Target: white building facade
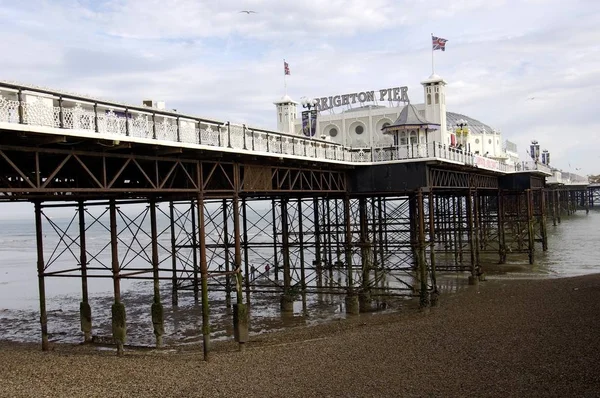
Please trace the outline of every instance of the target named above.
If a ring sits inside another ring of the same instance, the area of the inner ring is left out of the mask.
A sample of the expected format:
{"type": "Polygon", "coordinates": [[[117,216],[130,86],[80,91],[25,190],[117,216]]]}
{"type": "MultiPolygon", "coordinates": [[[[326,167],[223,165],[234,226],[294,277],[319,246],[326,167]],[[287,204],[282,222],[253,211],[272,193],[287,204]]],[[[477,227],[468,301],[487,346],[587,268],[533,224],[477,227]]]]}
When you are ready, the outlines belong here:
{"type": "MultiPolygon", "coordinates": [[[[515,144],[505,144],[499,131],[473,118],[446,110],[446,80],[435,74],[421,82],[423,89],[423,103],[413,104],[419,116],[432,124],[440,126],[434,130],[429,130],[425,133],[417,130],[401,132],[396,136],[384,133],[382,129],[395,123],[406,104],[408,97],[392,96],[391,88],[389,97],[396,101],[351,101],[347,98],[360,98],[363,93],[321,98],[319,103],[327,106],[318,106],[319,112],[316,125],[316,137],[354,148],[363,148],[384,147],[431,142],[437,142],[447,146],[459,147],[474,154],[495,159],[504,163],[514,164],[519,161],[515,144]],[[335,113],[331,111],[335,106],[341,111],[335,113]],[[463,128],[458,127],[462,122],[463,128]],[[353,106],[350,102],[358,104],[353,106]]],[[[279,131],[303,136],[302,119],[297,116],[297,104],[288,95],[275,102],[277,113],[279,131]]],[[[374,95],[362,95],[363,98],[376,100],[385,97],[384,90],[369,92],[374,95]]]]}

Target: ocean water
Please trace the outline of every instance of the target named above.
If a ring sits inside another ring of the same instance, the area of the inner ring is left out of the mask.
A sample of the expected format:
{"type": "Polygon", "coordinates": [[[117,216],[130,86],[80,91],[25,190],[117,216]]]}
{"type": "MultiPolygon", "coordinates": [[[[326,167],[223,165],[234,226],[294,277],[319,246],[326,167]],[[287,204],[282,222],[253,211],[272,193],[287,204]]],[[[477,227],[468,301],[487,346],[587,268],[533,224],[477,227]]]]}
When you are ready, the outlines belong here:
{"type": "MultiPolygon", "coordinates": [[[[0,221],[0,339],[18,341],[39,341],[39,309],[35,230],[32,212],[27,215],[12,214],[0,221]]],[[[600,211],[580,212],[564,219],[555,227],[548,224],[549,250],[543,253],[537,244],[536,263],[530,267],[525,256],[509,256],[507,267],[489,268],[488,277],[492,279],[516,278],[565,277],[600,272],[600,211]]],[[[307,295],[304,302],[296,301],[293,316],[284,319],[279,310],[278,296],[255,293],[251,296],[252,306],[251,333],[260,333],[285,327],[315,323],[344,317],[343,296],[323,294],[307,295]]],[[[79,327],[79,303],[81,299],[81,282],[79,278],[45,278],[50,337],[52,341],[81,342],[79,327]]],[[[201,341],[201,308],[194,300],[191,292],[180,292],[179,307],[171,307],[170,286],[169,282],[161,282],[161,293],[165,307],[165,343],[170,344],[193,344],[201,341]]],[[[121,280],[122,299],[127,308],[128,338],[133,345],[152,345],[154,340],[150,315],[152,281],[121,280]]],[[[68,242],[70,238],[60,231],[69,230],[72,237],[77,237],[77,222],[69,214],[57,212],[57,216],[44,223],[45,259],[50,269],[70,268],[77,264],[78,248],[66,249],[66,245],[56,245],[59,241],[68,242]],[[61,229],[53,230],[53,223],[61,229]]],[[[93,335],[110,336],[110,307],[113,299],[112,280],[107,278],[89,278],[88,285],[93,317],[93,335]]],[[[90,226],[87,232],[87,244],[91,265],[110,268],[109,233],[104,226],[97,223],[90,226]]],[[[225,293],[212,291],[210,297],[211,307],[212,339],[232,338],[231,313],[225,306],[225,293]]],[[[125,242],[136,238],[129,260],[145,263],[133,255],[133,251],[148,250],[149,236],[138,233],[133,228],[120,231],[125,242]]],[[[466,274],[439,275],[444,292],[461,289],[466,282],[466,274]]],[[[262,233],[266,243],[270,240],[269,229],[264,230],[259,221],[257,228],[251,232],[253,239],[260,239],[262,233]]],[[[170,244],[170,235],[166,233],[159,238],[161,258],[165,257],[170,244]]],[[[264,249],[265,253],[252,253],[250,260],[258,265],[263,263],[262,256],[272,255],[273,251],[271,247],[264,249]]],[[[96,209],[95,217],[106,221],[103,209],[96,209]]],[[[159,232],[167,229],[167,225],[159,217],[159,232]]],[[[140,213],[133,212],[132,218],[141,217],[143,206],[139,206],[140,213]]],[[[149,228],[147,220],[139,223],[140,228],[149,228]]],[[[128,253],[121,252],[126,262],[128,253]]],[[[260,215],[248,215],[258,220],[260,215]]],[[[169,269],[171,263],[161,265],[169,269]]]]}

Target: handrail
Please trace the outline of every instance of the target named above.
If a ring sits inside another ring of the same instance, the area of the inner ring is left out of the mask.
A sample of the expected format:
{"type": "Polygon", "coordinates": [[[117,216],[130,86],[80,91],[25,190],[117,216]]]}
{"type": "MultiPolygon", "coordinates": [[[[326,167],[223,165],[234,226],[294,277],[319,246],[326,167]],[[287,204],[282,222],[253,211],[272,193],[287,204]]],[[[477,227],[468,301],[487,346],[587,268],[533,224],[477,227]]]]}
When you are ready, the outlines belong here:
{"type": "Polygon", "coordinates": [[[90,97],[0,81],[0,123],[23,124],[55,129],[59,131],[70,130],[81,133],[107,134],[108,138],[127,137],[205,146],[210,146],[235,150],[359,164],[389,161],[416,160],[442,160],[504,173],[509,173],[522,170],[537,170],[552,174],[546,165],[524,162],[515,166],[470,153],[458,148],[435,142],[373,147],[350,147],[329,141],[251,127],[245,125],[197,117],[176,112],[95,99],[90,97]]]}

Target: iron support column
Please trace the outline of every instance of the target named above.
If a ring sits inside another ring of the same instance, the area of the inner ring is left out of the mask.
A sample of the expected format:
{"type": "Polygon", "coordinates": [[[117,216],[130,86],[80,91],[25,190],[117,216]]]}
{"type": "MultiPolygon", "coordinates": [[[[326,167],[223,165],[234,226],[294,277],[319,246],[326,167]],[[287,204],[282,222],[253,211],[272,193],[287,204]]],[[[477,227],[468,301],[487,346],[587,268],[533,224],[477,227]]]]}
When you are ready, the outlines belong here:
{"type": "Polygon", "coordinates": [[[176,244],[175,227],[174,204],[171,200],[169,204],[170,214],[170,221],[171,243],[171,250],[172,272],[172,303],[173,307],[178,307],[177,276],[177,253],[176,244]]]}
{"type": "Polygon", "coordinates": [[[471,274],[468,280],[470,285],[476,285],[478,280],[477,275],[475,255],[474,233],[473,200],[473,194],[471,190],[468,190],[466,197],[466,206],[468,229],[467,228],[468,238],[468,243],[470,254],[470,270],[471,274]]]}
{"type": "Polygon", "coordinates": [[[438,292],[436,276],[436,268],[435,245],[435,200],[433,191],[430,187],[429,194],[428,202],[429,208],[429,229],[430,251],[430,270],[431,274],[430,276],[433,290],[430,298],[432,307],[436,305],[438,301],[439,292],[438,292]]]}
{"type": "Polygon", "coordinates": [[[49,348],[47,324],[46,299],[45,292],[45,282],[44,278],[45,268],[43,246],[42,216],[41,205],[41,201],[36,201],[35,206],[36,241],[37,245],[37,260],[38,282],[40,305],[40,318],[42,341],[42,350],[46,352],[49,348]]]}
{"type": "Polygon", "coordinates": [[[420,307],[425,309],[429,304],[429,297],[427,281],[427,267],[425,251],[426,244],[425,241],[425,230],[424,207],[422,189],[418,189],[416,197],[418,217],[417,228],[418,228],[417,235],[418,240],[417,245],[417,263],[420,286],[419,291],[419,299],[420,307]]]}
{"type": "Polygon", "coordinates": [[[346,306],[346,312],[349,314],[359,314],[359,306],[358,297],[354,291],[353,280],[352,251],[352,238],[350,204],[350,199],[348,195],[343,198],[344,212],[345,240],[345,255],[347,274],[347,295],[345,300],[346,306]]]}
{"type": "Polygon", "coordinates": [[[151,234],[152,267],[153,269],[153,302],[151,308],[151,314],[155,338],[156,338],[156,346],[157,348],[162,346],[162,337],[164,334],[164,313],[160,295],[159,274],[158,236],[156,206],[156,201],[154,198],[150,200],[150,212],[151,234]]]}
{"type": "Polygon", "coordinates": [[[123,348],[126,338],[126,314],[124,305],[120,300],[120,267],[118,253],[118,249],[117,212],[117,208],[115,200],[111,199],[109,203],[110,230],[111,240],[111,256],[112,272],[114,296],[114,303],[112,306],[112,328],[113,338],[117,346],[117,356],[123,355],[123,348]]]}
{"type": "Polygon", "coordinates": [[[200,264],[202,303],[202,324],[203,346],[204,361],[209,361],[210,343],[210,336],[208,284],[208,270],[206,254],[205,219],[204,221],[204,198],[203,193],[201,190],[197,195],[198,229],[198,234],[200,250],[200,264]]]}
{"type": "Polygon", "coordinates": [[[281,297],[281,310],[285,312],[293,312],[294,293],[292,291],[291,284],[290,263],[289,226],[288,221],[288,199],[283,197],[280,201],[281,210],[280,208],[282,232],[282,250],[284,291],[281,297]]]}
{"type": "Polygon", "coordinates": [[[82,284],[82,301],[80,304],[80,319],[81,329],[84,334],[84,342],[90,342],[91,340],[92,321],[91,312],[91,308],[88,299],[88,289],[87,266],[86,236],[85,219],[85,214],[84,201],[80,200],[78,204],[79,228],[80,259],[82,284]]]}

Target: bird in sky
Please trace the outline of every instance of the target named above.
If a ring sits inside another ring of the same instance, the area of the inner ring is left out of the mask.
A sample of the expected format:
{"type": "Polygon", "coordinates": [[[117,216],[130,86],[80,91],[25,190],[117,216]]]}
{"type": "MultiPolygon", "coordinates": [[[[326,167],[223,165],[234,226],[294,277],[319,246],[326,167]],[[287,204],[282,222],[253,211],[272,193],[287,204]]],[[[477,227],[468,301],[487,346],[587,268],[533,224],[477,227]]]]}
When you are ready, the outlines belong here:
{"type": "Polygon", "coordinates": [[[247,13],[245,14],[257,13],[256,11],[250,10],[242,10],[238,13],[247,13]]]}
{"type": "Polygon", "coordinates": [[[536,98],[534,97],[529,97],[528,100],[533,100],[536,98]]]}

